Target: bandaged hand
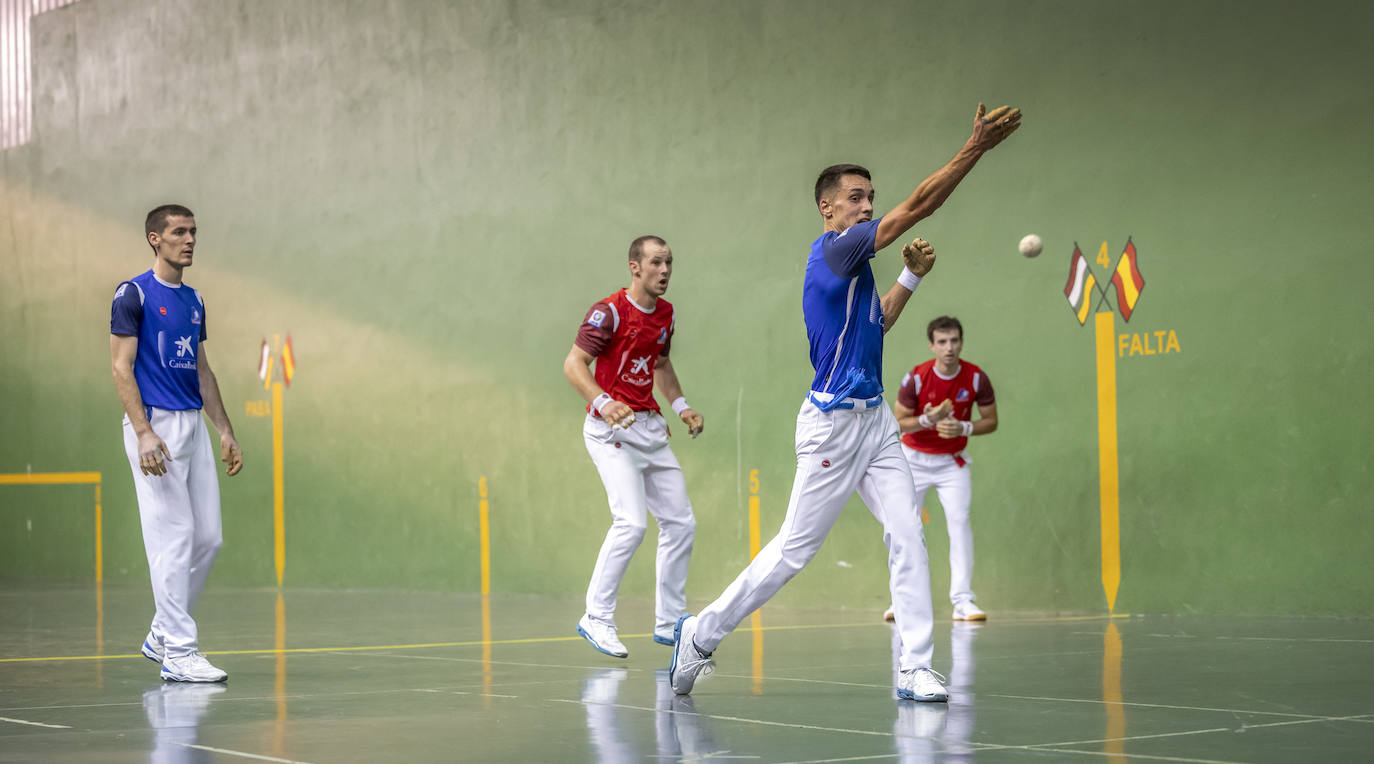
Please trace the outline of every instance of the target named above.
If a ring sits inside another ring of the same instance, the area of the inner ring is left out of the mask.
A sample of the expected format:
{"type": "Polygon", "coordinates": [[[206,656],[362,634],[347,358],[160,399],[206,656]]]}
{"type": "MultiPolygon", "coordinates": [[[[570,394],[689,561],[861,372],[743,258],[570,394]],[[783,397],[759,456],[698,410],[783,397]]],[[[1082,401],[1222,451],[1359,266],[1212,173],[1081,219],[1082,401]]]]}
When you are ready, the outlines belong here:
{"type": "Polygon", "coordinates": [[[929,273],[935,263],[936,256],[932,245],[922,238],[917,238],[910,243],[904,246],[902,250],[902,255],[905,267],[914,275],[918,277],[923,277],[929,273]]]}

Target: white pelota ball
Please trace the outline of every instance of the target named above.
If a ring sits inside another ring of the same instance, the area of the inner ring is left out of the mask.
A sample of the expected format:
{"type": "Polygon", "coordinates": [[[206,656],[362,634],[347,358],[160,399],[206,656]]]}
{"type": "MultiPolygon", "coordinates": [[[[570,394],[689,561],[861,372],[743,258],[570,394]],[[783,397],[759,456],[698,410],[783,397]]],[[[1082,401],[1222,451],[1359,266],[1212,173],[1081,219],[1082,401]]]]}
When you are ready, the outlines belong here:
{"type": "Polygon", "coordinates": [[[1039,255],[1043,250],[1042,242],[1039,236],[1034,234],[1028,234],[1019,242],[1019,250],[1024,257],[1033,258],[1039,255]]]}

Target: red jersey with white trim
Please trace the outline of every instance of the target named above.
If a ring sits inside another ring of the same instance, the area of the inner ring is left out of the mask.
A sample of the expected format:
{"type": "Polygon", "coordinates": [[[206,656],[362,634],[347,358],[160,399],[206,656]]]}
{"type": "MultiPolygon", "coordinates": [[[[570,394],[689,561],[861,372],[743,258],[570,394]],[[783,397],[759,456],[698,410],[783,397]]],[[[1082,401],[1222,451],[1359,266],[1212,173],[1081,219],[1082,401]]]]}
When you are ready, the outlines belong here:
{"type": "MultiPolygon", "coordinates": [[[[963,421],[972,421],[972,405],[986,406],[996,404],[992,383],[977,365],[960,360],[960,367],[952,379],[944,379],[936,370],[936,360],[932,359],[915,367],[903,378],[898,395],[897,402],[921,415],[926,405],[937,406],[946,399],[953,403],[953,418],[963,421]]],[[[941,438],[936,430],[932,428],[902,434],[903,443],[918,451],[935,454],[957,454],[966,448],[968,437],[941,438]]]]}
{"type": "Polygon", "coordinates": [[[575,345],[595,357],[594,377],[600,388],[614,399],[627,404],[632,410],[661,412],[653,393],[654,375],[657,358],[668,356],[675,325],[673,305],[660,297],[652,311],[646,311],[629,298],[626,289],[622,289],[592,306],[579,329],[575,345]]]}

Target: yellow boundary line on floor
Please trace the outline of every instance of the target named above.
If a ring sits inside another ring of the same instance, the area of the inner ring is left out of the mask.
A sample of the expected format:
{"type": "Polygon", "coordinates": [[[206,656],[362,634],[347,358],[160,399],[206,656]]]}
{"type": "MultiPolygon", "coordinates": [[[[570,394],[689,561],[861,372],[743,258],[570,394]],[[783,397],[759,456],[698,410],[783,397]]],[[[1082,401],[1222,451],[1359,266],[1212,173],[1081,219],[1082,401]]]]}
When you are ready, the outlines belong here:
{"type": "MultiPolygon", "coordinates": [[[[533,644],[582,641],[582,636],[545,637],[493,640],[481,640],[383,645],[296,648],[205,651],[204,655],[265,655],[393,650],[501,645],[533,644]]],[[[100,655],[0,658],[0,663],[23,663],[57,661],[95,661],[134,658],[147,659],[140,653],[100,655]]],[[[1131,618],[1130,614],[1115,613],[1098,615],[1019,619],[1005,619],[1009,623],[1023,625],[1071,622],[1117,620],[1131,618]]],[[[760,631],[777,631],[888,627],[886,623],[845,623],[841,624],[783,625],[761,627],[760,631]]],[[[628,638],[649,638],[651,633],[621,635],[628,638]]],[[[754,631],[753,627],[743,627],[736,631],[754,631]]]]}

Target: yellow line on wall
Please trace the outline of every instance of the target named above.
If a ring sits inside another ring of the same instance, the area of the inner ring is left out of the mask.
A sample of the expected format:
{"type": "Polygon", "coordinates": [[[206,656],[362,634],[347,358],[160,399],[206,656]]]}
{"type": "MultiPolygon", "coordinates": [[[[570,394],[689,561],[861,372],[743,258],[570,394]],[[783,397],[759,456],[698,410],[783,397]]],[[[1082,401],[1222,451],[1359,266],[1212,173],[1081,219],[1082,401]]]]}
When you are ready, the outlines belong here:
{"type": "Polygon", "coordinates": [[[95,582],[99,585],[103,580],[103,525],[101,487],[102,472],[54,472],[52,473],[8,473],[0,474],[0,485],[71,485],[94,484],[94,558],[95,582]]]}
{"type": "Polygon", "coordinates": [[[101,484],[101,472],[58,472],[56,473],[18,473],[0,474],[0,485],[43,485],[66,484],[101,484]]]}
{"type": "Polygon", "coordinates": [[[98,481],[94,486],[94,525],[95,547],[95,580],[97,584],[103,583],[103,547],[102,543],[103,529],[103,519],[101,485],[98,481]]]}
{"type": "Polygon", "coordinates": [[[483,475],[479,480],[479,524],[480,592],[484,597],[490,594],[490,550],[488,489],[487,478],[483,475]]]}
{"type": "Polygon", "coordinates": [[[1115,312],[1102,312],[1095,315],[1098,413],[1101,552],[1101,567],[1102,583],[1110,611],[1114,609],[1121,578],[1119,528],[1119,499],[1117,431],[1116,358],[1114,350],[1115,312]]]}
{"type": "Polygon", "coordinates": [[[275,381],[272,385],[272,409],[273,417],[272,430],[273,452],[273,518],[274,540],[274,564],[279,588],[283,583],[285,563],[284,525],[284,459],[283,384],[275,381]]]}

